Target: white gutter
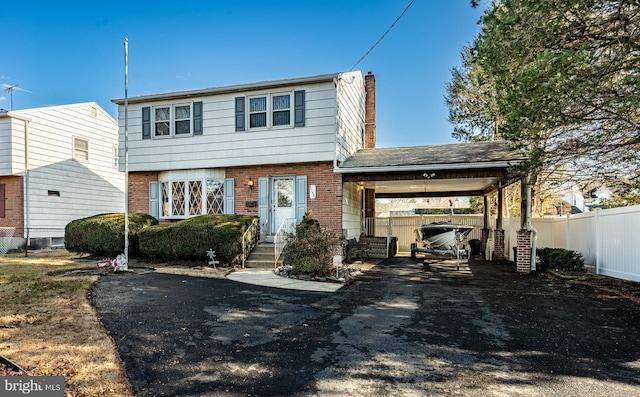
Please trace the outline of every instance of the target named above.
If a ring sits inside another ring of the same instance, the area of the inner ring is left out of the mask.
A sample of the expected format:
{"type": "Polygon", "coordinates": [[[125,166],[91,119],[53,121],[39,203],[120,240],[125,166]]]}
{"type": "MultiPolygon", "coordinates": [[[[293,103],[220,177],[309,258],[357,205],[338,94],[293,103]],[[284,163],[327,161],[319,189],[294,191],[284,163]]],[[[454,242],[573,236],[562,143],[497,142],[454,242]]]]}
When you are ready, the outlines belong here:
{"type": "Polygon", "coordinates": [[[7,117],[23,121],[24,125],[24,198],[24,216],[26,237],[25,250],[25,255],[28,251],[29,239],[30,218],[29,214],[30,210],[29,205],[29,175],[28,152],[28,123],[32,121],[32,120],[28,118],[15,113],[16,112],[3,110],[0,113],[0,118],[7,117]]]}
{"type": "Polygon", "coordinates": [[[334,172],[346,174],[353,173],[368,173],[391,172],[404,172],[437,171],[441,171],[467,169],[505,168],[516,164],[516,162],[510,161],[496,161],[498,162],[474,163],[444,164],[417,165],[395,166],[358,167],[348,168],[334,168],[334,172]]]}

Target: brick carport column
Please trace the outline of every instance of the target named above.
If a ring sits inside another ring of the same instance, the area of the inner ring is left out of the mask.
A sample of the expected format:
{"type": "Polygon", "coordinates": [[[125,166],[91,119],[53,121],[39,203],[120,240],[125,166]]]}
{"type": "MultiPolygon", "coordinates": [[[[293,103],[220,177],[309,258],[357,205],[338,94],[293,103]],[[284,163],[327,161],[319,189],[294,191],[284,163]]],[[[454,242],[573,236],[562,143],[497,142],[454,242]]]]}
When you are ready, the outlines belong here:
{"type": "Polygon", "coordinates": [[[516,264],[516,269],[518,273],[529,273],[531,270],[531,250],[532,252],[531,242],[532,232],[527,229],[521,229],[517,231],[517,251],[515,260],[516,264]]]}
{"type": "Polygon", "coordinates": [[[494,244],[493,261],[502,261],[506,259],[505,254],[505,229],[496,229],[494,232],[494,244]]]}

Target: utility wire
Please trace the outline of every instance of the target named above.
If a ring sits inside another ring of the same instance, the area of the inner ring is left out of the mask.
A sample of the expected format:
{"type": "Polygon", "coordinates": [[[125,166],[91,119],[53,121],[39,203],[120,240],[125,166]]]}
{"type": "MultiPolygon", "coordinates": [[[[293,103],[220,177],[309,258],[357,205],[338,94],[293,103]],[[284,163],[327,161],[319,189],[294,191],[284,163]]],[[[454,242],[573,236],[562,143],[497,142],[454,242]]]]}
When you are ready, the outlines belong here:
{"type": "Polygon", "coordinates": [[[409,8],[414,2],[416,0],[411,0],[409,4],[407,6],[387,30],[377,41],[357,62],[353,65],[349,71],[353,71],[354,68],[373,50],[384,38],[393,28],[396,24],[403,16],[409,8]]]}

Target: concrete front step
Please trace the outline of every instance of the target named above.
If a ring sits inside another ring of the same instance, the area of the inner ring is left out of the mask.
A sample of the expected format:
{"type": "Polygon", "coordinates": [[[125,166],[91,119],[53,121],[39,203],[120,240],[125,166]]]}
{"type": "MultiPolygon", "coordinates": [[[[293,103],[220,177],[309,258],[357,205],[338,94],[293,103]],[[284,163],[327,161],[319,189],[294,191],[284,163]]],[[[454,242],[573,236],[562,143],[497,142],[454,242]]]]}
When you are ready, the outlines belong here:
{"type": "Polygon", "coordinates": [[[275,268],[274,261],[274,244],[267,242],[262,242],[257,245],[253,250],[245,262],[245,268],[267,268],[271,269],[275,268]]]}

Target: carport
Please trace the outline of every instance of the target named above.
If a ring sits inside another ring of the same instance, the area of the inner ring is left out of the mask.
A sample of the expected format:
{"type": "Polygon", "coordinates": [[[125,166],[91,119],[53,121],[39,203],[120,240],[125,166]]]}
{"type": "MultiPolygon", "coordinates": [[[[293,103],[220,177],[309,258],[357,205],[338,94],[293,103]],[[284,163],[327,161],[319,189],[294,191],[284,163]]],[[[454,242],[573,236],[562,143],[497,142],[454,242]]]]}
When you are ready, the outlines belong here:
{"type": "Polygon", "coordinates": [[[527,176],[518,167],[525,158],[523,154],[510,150],[507,143],[503,141],[489,141],[438,145],[361,149],[336,167],[335,172],[342,174],[343,183],[356,183],[363,192],[363,207],[365,224],[375,217],[375,198],[414,198],[480,196],[484,197],[484,225],[482,231],[482,252],[485,252],[489,236],[492,231],[494,244],[492,260],[506,260],[505,251],[504,230],[502,226],[504,189],[515,182],[522,181],[522,207],[521,228],[518,232],[518,253],[516,262],[518,271],[528,273],[531,269],[532,230],[528,228],[530,211],[527,176]],[[488,198],[493,192],[498,192],[498,205],[495,222],[490,221],[488,198]],[[495,230],[490,229],[491,223],[495,223],[495,230]]]}

